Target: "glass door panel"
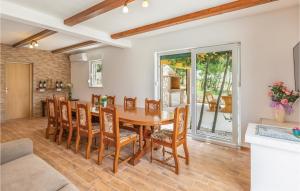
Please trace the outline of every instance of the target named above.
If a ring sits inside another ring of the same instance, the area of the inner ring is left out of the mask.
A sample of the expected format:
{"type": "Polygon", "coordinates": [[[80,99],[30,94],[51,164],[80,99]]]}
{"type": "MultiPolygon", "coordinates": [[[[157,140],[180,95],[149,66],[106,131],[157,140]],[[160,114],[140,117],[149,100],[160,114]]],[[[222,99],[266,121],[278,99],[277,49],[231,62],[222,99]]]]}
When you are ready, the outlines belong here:
{"type": "Polygon", "coordinates": [[[231,142],[232,140],[232,78],[232,51],[223,51],[221,52],[197,53],[196,56],[196,103],[197,119],[196,117],[197,125],[197,133],[203,135],[201,136],[219,138],[231,142]]]}
{"type": "Polygon", "coordinates": [[[220,46],[197,49],[193,51],[193,70],[194,68],[193,85],[193,121],[194,137],[202,139],[237,145],[239,142],[239,125],[238,120],[238,87],[237,80],[239,75],[237,66],[238,52],[235,46],[225,45],[227,46],[220,46]]]}

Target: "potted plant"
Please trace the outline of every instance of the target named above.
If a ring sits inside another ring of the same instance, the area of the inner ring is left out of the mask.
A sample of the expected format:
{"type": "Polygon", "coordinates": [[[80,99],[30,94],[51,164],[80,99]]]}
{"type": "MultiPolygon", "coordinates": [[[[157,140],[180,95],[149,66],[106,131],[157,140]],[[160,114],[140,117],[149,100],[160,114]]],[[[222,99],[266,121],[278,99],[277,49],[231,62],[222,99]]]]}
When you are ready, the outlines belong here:
{"type": "Polygon", "coordinates": [[[280,122],[284,122],[286,113],[287,114],[291,114],[293,110],[292,105],[293,107],[293,105],[299,97],[299,93],[296,92],[292,90],[290,90],[285,86],[284,82],[278,81],[280,82],[274,82],[273,85],[269,86],[270,88],[270,92],[269,90],[268,94],[271,99],[271,106],[274,110],[274,116],[276,121],[280,122]]]}

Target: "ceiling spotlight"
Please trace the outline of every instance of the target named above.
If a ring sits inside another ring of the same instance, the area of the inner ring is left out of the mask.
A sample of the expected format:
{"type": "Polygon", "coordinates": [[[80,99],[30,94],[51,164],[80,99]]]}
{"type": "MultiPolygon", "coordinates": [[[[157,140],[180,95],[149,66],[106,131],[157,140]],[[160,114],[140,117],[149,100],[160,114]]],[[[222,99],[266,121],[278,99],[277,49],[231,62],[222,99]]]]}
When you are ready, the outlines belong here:
{"type": "Polygon", "coordinates": [[[38,41],[32,41],[31,45],[35,47],[38,47],[39,46],[37,42],[38,41]]]}
{"type": "Polygon", "coordinates": [[[127,4],[128,3],[124,4],[123,9],[122,10],[124,14],[125,12],[125,14],[129,12],[129,10],[127,4]]]}
{"type": "Polygon", "coordinates": [[[30,43],[29,48],[33,48],[33,45],[31,44],[30,43]]]}
{"type": "Polygon", "coordinates": [[[149,4],[148,0],[143,0],[142,7],[146,8],[147,6],[148,8],[149,4]]]}

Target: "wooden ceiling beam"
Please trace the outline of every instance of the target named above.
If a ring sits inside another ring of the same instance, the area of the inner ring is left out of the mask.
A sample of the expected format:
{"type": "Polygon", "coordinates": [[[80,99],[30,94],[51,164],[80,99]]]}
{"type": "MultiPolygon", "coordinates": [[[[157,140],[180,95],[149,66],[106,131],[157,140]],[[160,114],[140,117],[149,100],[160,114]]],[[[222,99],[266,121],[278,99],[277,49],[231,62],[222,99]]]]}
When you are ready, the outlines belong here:
{"type": "Polygon", "coordinates": [[[116,8],[123,6],[126,3],[124,2],[130,3],[134,1],[135,0],[105,0],[91,7],[68,18],[64,20],[64,24],[69,26],[73,26],[80,23],[97,16],[101,14],[105,13],[116,8]]]}
{"type": "Polygon", "coordinates": [[[118,39],[135,35],[147,32],[172,26],[184,23],[201,19],[218,15],[243,9],[263,4],[268,3],[274,1],[278,1],[276,0],[239,0],[232,2],[206,9],[191,13],[173,18],[146,25],[128,30],[110,35],[112,39],[118,39]]]}
{"type": "Polygon", "coordinates": [[[62,53],[69,51],[74,50],[88,46],[93,45],[98,43],[97,41],[89,40],[91,41],[87,41],[80,43],[65,47],[61,48],[51,51],[51,52],[55,54],[62,53]]]}
{"type": "Polygon", "coordinates": [[[42,31],[23,40],[16,43],[11,46],[15,47],[19,47],[29,44],[33,41],[37,41],[47,37],[56,33],[56,31],[53,31],[51,30],[46,29],[42,31]]]}

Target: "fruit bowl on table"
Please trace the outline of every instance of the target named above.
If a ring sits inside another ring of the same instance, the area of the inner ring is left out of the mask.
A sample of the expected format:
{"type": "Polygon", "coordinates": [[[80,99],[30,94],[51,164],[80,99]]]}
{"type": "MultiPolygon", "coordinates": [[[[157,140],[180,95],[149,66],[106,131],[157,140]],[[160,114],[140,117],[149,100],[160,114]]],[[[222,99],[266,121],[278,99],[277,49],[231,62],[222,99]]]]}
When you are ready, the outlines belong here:
{"type": "Polygon", "coordinates": [[[300,138],[300,128],[299,127],[295,127],[295,129],[294,127],[292,131],[294,136],[298,138],[300,138]]]}

